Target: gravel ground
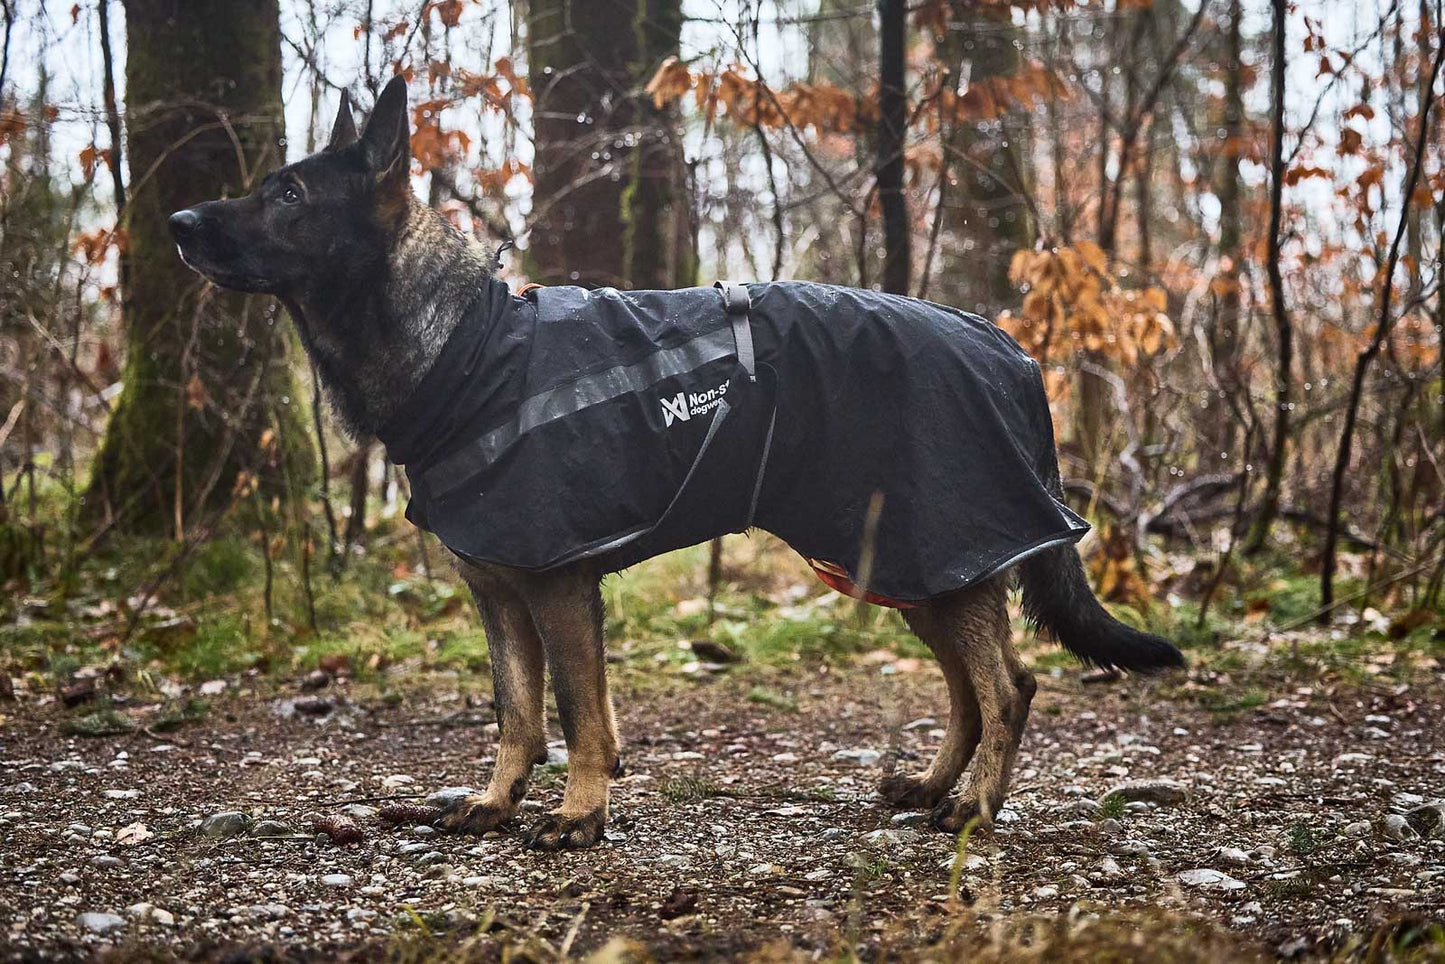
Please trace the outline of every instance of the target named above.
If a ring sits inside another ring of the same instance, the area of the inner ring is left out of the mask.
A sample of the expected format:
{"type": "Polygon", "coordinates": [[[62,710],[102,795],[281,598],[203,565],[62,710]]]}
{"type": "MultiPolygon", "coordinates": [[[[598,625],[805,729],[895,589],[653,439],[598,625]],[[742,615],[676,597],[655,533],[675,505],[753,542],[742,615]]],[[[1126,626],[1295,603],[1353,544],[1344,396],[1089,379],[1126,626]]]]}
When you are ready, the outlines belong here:
{"type": "MultiPolygon", "coordinates": [[[[1010,800],[996,830],[971,841],[958,904],[947,898],[955,843],[912,816],[884,810],[873,790],[886,767],[918,768],[942,737],[945,689],[934,667],[901,660],[768,678],[698,674],[659,682],[627,668],[616,683],[627,773],[617,782],[607,843],[588,853],[534,854],[521,848],[516,826],[478,840],[380,823],[374,813],[391,799],[484,782],[496,734],[487,705],[468,703],[445,678],[401,703],[360,698],[343,679],[305,697],[294,685],[275,693],[256,680],[231,681],[203,720],[174,733],[87,738],[64,735],[65,712],[52,698],[9,704],[0,734],[0,888],[5,959],[132,958],[144,950],[210,960],[239,945],[285,958],[377,957],[407,934],[469,934],[480,949],[526,946],[538,957],[582,954],[624,936],[661,957],[729,957],[767,946],[837,954],[853,934],[866,958],[928,945],[962,908],[980,926],[1023,913],[1154,907],[1210,921],[1267,954],[1312,957],[1395,920],[1445,919],[1445,751],[1441,680],[1355,689],[1283,688],[1254,708],[1211,714],[1173,687],[1136,681],[1081,686],[1076,670],[1044,676],[1010,800]],[[345,846],[313,831],[314,817],[350,814],[365,838],[345,846]]],[[[564,752],[534,780],[523,822],[560,799],[564,752]]],[[[124,711],[144,723],[147,708],[131,705],[124,711]]]]}

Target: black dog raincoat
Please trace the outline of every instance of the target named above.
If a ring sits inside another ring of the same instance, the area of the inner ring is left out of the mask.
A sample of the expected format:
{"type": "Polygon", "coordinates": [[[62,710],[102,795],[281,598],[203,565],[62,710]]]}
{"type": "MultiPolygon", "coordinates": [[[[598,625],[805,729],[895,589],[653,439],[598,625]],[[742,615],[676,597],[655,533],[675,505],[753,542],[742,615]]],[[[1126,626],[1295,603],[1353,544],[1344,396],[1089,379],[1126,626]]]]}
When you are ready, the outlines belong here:
{"type": "Polygon", "coordinates": [[[550,286],[514,297],[504,283],[493,280],[475,301],[423,383],[380,436],[392,460],[405,466],[413,493],[407,516],[465,559],[540,570],[591,557],[611,572],[666,551],[755,526],[776,534],[809,560],[830,586],[880,602],[907,605],[968,586],[1044,547],[1080,538],[1088,526],[1050,493],[1047,483],[1057,472],[1052,425],[1038,366],[1010,337],[980,317],[916,299],[821,284],[784,282],[649,292],[550,286]]]}

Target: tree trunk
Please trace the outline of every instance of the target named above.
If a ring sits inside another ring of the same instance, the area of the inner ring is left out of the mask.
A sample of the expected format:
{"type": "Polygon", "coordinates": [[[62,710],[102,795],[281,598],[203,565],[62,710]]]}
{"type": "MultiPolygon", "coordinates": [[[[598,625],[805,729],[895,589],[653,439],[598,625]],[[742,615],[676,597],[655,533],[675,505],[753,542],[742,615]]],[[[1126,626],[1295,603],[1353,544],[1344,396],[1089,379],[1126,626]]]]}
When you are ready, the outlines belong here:
{"type": "Polygon", "coordinates": [[[90,522],[131,532],[183,538],[190,524],[229,505],[238,475],[248,471],[284,500],[281,478],[310,479],[313,470],[311,446],[275,300],[214,290],[180,262],[166,223],[171,212],[207,199],[244,194],[283,159],[279,13],[277,0],[232,3],[225,0],[126,0],[126,127],[133,184],[126,208],[129,260],[124,296],[126,358],[123,390],[97,459],[84,511],[90,522]]]}
{"type": "Polygon", "coordinates": [[[585,0],[530,0],[527,19],[530,84],[535,94],[534,222],[528,239],[527,264],[531,279],[544,284],[625,285],[627,277],[623,195],[633,163],[625,132],[636,122],[632,70],[639,59],[637,29],[638,0],[598,3],[585,0]]]}
{"type": "Polygon", "coordinates": [[[1281,265],[1282,191],[1285,165],[1283,151],[1285,96],[1285,37],[1287,0],[1272,0],[1273,19],[1272,108],[1272,139],[1270,217],[1267,264],[1272,312],[1276,330],[1277,348],[1274,434],[1266,469],[1266,488],[1246,552],[1255,554],[1266,545],[1271,527],[1278,513],[1289,439],[1293,357],[1293,328],[1285,303],[1281,265]]]}
{"type": "MultiPolygon", "coordinates": [[[[948,240],[939,251],[939,286],[944,302],[991,318],[1020,297],[1007,275],[1014,252],[1033,244],[1035,229],[1024,194],[1022,150],[1028,119],[1015,107],[996,121],[959,123],[947,132],[943,145],[950,182],[942,225],[948,240]]],[[[988,86],[993,80],[1014,75],[1020,67],[1020,31],[1013,25],[1009,7],[951,0],[948,28],[939,49],[939,57],[951,71],[950,82],[957,84],[960,77],[966,77],[970,86],[988,86]]]]}
{"type": "Polygon", "coordinates": [[[882,284],[885,291],[901,294],[909,294],[911,268],[911,231],[904,188],[904,158],[907,107],[905,83],[906,41],[906,3],[902,0],[879,0],[880,22],[880,76],[876,174],[884,234],[884,258],[882,284]]]}
{"type": "MultiPolygon", "coordinates": [[[[1224,143],[1215,168],[1216,194],[1220,204],[1217,297],[1212,323],[1208,332],[1213,376],[1221,393],[1232,396],[1240,389],[1240,366],[1243,331],[1241,274],[1244,255],[1241,214],[1243,195],[1240,161],[1244,135],[1244,69],[1242,63],[1242,0],[1231,0],[1224,55],[1229,66],[1226,84],[1222,130],[1224,143]]],[[[1232,452],[1237,427],[1231,409],[1225,398],[1219,398],[1211,408],[1206,469],[1211,469],[1223,453],[1232,452]]]]}
{"type": "MultiPolygon", "coordinates": [[[[630,181],[623,195],[625,280],[630,288],[659,289],[696,283],[696,260],[692,255],[685,189],[684,164],[673,105],[658,109],[644,93],[636,99],[640,131],[630,173],[630,181]]],[[[635,24],[639,55],[634,65],[633,86],[640,91],[666,57],[678,55],[683,19],[680,0],[639,0],[635,24]]]]}

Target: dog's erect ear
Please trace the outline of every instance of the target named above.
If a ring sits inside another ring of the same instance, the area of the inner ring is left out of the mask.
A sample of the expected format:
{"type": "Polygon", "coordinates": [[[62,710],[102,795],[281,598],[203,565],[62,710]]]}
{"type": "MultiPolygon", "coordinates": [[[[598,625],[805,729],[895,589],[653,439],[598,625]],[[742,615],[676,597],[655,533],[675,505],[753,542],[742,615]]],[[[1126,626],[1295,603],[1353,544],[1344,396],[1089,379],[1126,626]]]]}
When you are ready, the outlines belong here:
{"type": "Polygon", "coordinates": [[[335,119],[329,140],[324,150],[330,152],[343,150],[356,142],[358,136],[352,112],[349,92],[343,88],[341,92],[339,109],[335,119]]]}
{"type": "Polygon", "coordinates": [[[383,90],[361,136],[367,162],[379,184],[398,185],[407,189],[410,169],[409,125],[407,115],[407,90],[405,78],[399,75],[391,80],[383,90]]]}

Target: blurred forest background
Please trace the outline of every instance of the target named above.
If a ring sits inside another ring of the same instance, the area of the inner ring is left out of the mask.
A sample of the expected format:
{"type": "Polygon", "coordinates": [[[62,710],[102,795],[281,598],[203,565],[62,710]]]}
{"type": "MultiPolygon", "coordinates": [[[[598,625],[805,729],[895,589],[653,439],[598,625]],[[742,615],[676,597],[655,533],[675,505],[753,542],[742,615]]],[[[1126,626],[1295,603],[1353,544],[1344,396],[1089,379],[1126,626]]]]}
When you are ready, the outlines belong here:
{"type": "MultiPolygon", "coordinates": [[[[1445,286],[1445,153],[1438,113],[1443,26],[1438,0],[258,0],[0,0],[0,560],[3,669],[15,677],[135,653],[201,674],[342,652],[362,664],[447,649],[425,621],[463,608],[439,547],[400,520],[406,486],[371,439],[348,439],[332,419],[282,310],[270,299],[217,292],[180,263],[164,225],[166,213],[207,198],[245,193],[267,171],[316,149],[344,88],[364,112],[393,73],[411,82],[415,190],[499,255],[506,280],[647,288],[736,279],[803,278],[914,294],[995,317],[1045,368],[1070,499],[1099,528],[1083,546],[1099,590],[1124,617],[1206,645],[1255,625],[1285,633],[1333,620],[1335,632],[1439,649],[1445,557],[1445,286]]],[[[609,629],[615,639],[695,634],[718,618],[732,641],[870,643],[893,623],[828,622],[779,629],[818,588],[767,539],[734,537],[623,579],[609,629]],[[773,629],[749,630],[730,616],[784,612],[773,629]]]]}

